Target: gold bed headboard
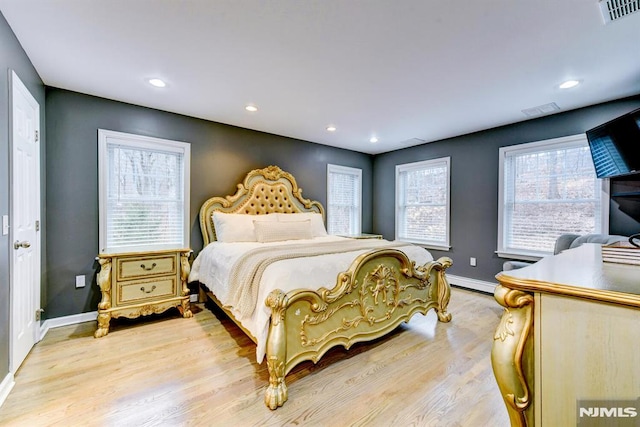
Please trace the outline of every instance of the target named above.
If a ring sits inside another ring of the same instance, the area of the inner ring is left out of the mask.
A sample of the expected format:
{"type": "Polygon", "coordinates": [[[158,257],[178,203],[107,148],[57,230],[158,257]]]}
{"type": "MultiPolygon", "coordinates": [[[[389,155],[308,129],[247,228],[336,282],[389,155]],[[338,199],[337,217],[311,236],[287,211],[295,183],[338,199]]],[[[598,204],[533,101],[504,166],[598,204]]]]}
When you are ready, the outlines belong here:
{"type": "Polygon", "coordinates": [[[213,197],[204,202],[200,210],[200,225],[205,246],[216,239],[215,230],[213,224],[213,213],[217,211],[229,213],[251,214],[255,215],[273,213],[290,213],[313,212],[322,214],[324,219],[324,209],[320,202],[302,198],[302,189],[298,187],[295,178],[289,173],[284,171],[277,166],[272,165],[265,168],[252,170],[247,174],[242,183],[237,184],[236,194],[223,197],[213,197]]]}

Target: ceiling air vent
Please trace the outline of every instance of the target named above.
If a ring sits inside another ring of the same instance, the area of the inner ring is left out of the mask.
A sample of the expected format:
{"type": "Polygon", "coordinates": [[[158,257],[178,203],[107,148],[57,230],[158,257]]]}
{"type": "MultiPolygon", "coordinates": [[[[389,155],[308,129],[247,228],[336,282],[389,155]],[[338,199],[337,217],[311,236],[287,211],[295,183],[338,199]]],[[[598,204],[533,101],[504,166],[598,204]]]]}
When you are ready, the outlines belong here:
{"type": "Polygon", "coordinates": [[[608,24],[616,20],[637,12],[640,11],[640,0],[600,0],[599,3],[605,24],[608,24]]]}
{"type": "Polygon", "coordinates": [[[550,103],[522,110],[523,113],[528,117],[534,117],[543,115],[555,112],[560,110],[560,107],[555,103],[550,103]]]}
{"type": "Polygon", "coordinates": [[[411,146],[420,145],[426,143],[427,141],[423,139],[419,138],[410,138],[412,139],[405,140],[400,142],[401,145],[407,146],[411,146]]]}

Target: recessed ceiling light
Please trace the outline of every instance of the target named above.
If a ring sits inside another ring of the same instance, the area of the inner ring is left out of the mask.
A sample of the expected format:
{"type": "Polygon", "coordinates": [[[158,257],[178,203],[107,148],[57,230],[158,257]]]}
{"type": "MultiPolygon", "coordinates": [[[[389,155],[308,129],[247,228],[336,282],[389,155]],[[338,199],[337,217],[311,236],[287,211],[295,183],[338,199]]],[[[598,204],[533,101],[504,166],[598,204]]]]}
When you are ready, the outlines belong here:
{"type": "Polygon", "coordinates": [[[256,106],[252,105],[248,105],[245,107],[245,111],[246,110],[250,112],[255,112],[259,109],[256,106]]]}
{"type": "Polygon", "coordinates": [[[330,125],[326,127],[326,130],[329,132],[335,132],[337,128],[334,126],[330,125]]]}
{"type": "Polygon", "coordinates": [[[376,143],[378,142],[378,138],[374,136],[372,137],[371,137],[369,141],[372,143],[376,143]]]}
{"type": "Polygon", "coordinates": [[[561,89],[567,89],[572,88],[580,84],[580,81],[576,80],[568,80],[559,85],[560,90],[561,89]]]}
{"type": "Polygon", "coordinates": [[[152,85],[156,87],[160,87],[161,88],[166,86],[166,84],[163,80],[156,78],[152,78],[154,79],[149,79],[148,82],[152,85]]]}

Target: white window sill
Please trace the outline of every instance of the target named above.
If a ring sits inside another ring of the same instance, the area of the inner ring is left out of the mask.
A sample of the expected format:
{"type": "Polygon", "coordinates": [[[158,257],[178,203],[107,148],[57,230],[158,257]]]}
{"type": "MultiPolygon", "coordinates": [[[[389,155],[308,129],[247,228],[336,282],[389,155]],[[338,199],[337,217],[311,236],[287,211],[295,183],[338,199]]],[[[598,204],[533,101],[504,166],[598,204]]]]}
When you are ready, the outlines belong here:
{"type": "Polygon", "coordinates": [[[496,251],[496,253],[500,258],[504,258],[514,260],[530,261],[535,262],[546,256],[552,255],[551,253],[547,254],[543,253],[534,253],[512,252],[508,252],[496,251]]]}
{"type": "Polygon", "coordinates": [[[444,251],[449,251],[452,247],[449,245],[436,244],[427,242],[414,240],[396,239],[396,240],[408,243],[410,243],[418,245],[427,249],[430,249],[444,251]]]}

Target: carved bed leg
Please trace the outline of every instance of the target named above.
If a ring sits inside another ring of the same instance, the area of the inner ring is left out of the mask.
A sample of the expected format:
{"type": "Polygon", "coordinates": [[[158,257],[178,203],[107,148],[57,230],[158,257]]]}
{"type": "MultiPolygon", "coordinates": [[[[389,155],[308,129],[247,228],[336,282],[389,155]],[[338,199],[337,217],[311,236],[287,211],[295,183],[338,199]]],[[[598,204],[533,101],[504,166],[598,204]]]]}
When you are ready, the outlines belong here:
{"type": "Polygon", "coordinates": [[[201,284],[198,281],[198,302],[201,303],[206,303],[207,301],[207,296],[205,291],[201,284]]]}
{"type": "Polygon", "coordinates": [[[507,288],[500,285],[495,288],[494,296],[497,302],[505,308],[503,315],[495,333],[491,356],[492,366],[499,388],[508,410],[511,426],[527,426],[527,418],[524,411],[531,405],[531,388],[524,373],[523,364],[523,357],[525,353],[525,348],[532,326],[533,296],[524,292],[507,288]]]}
{"type": "Polygon", "coordinates": [[[268,387],[265,393],[265,404],[272,410],[277,408],[285,403],[288,398],[288,393],[285,381],[286,357],[286,331],[284,319],[284,315],[287,302],[285,294],[279,290],[273,290],[266,299],[266,305],[271,308],[271,322],[268,337],[266,350],[267,364],[270,378],[268,387]]]}
{"type": "Polygon", "coordinates": [[[438,306],[436,307],[436,311],[439,321],[444,322],[449,322],[453,316],[446,311],[450,300],[451,288],[445,274],[446,269],[452,265],[452,260],[447,257],[442,257],[437,260],[438,264],[436,264],[437,276],[437,294],[438,306]]]}

